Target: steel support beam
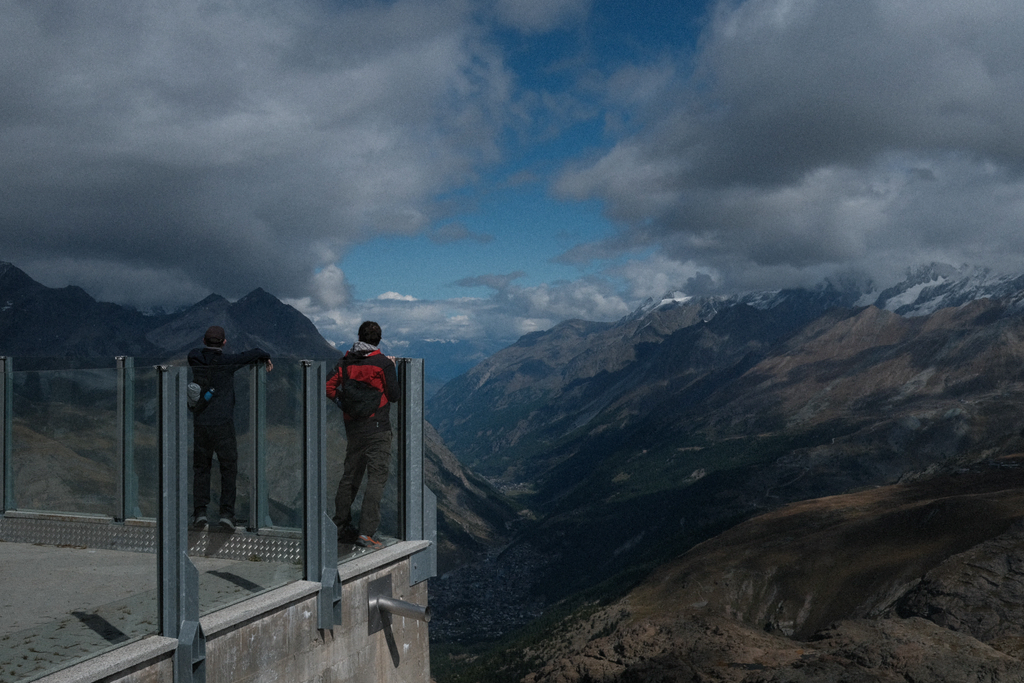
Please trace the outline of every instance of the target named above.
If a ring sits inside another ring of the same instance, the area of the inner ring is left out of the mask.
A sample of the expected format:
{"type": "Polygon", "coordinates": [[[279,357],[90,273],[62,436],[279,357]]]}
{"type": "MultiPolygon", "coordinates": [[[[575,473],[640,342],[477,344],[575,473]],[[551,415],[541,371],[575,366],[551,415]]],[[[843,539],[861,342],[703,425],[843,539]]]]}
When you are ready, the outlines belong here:
{"type": "Polygon", "coordinates": [[[161,503],[158,515],[158,579],[159,611],[162,635],[178,639],[174,669],[175,683],[205,683],[205,639],[199,620],[199,587],[198,572],[188,556],[187,515],[187,489],[188,475],[186,390],[187,374],[184,367],[157,366],[158,384],[158,437],[161,503]]]}
{"type": "Polygon", "coordinates": [[[329,630],[341,623],[341,582],[338,568],[337,527],[326,511],[326,364],[322,361],[303,360],[304,450],[305,474],[304,499],[305,578],[310,581],[321,582],[321,587],[318,599],[318,629],[329,630]]]}
{"type": "Polygon", "coordinates": [[[0,357],[0,512],[16,509],[15,501],[13,493],[12,433],[13,425],[13,359],[9,357],[0,357]]]}
{"type": "Polygon", "coordinates": [[[250,366],[250,416],[252,435],[252,442],[249,490],[249,508],[247,526],[248,530],[257,531],[261,528],[271,528],[273,524],[270,514],[269,493],[266,471],[266,388],[267,373],[265,364],[261,362],[250,366]]]}
{"type": "Polygon", "coordinates": [[[115,358],[117,366],[117,445],[120,470],[118,480],[118,510],[119,522],[128,519],[136,519],[141,517],[138,498],[138,479],[135,467],[134,448],[134,388],[135,370],[133,357],[119,356],[115,358]]]}
{"type": "Polygon", "coordinates": [[[398,363],[399,381],[402,394],[398,406],[398,476],[399,536],[405,540],[430,540],[432,545],[411,557],[410,584],[414,585],[436,575],[437,561],[436,512],[436,496],[425,486],[423,465],[424,451],[423,422],[424,418],[424,359],[401,358],[398,363]]]}

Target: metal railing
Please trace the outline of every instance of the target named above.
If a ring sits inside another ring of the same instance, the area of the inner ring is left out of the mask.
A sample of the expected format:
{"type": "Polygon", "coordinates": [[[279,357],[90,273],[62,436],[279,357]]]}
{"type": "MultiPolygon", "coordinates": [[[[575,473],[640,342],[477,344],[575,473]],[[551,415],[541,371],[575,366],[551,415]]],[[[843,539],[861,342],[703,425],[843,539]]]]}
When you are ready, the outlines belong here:
{"type": "MultiPolygon", "coordinates": [[[[341,622],[338,532],[327,510],[344,459],[344,431],[339,410],[328,409],[324,389],[327,371],[324,361],[277,361],[271,378],[261,364],[236,375],[240,396],[235,417],[239,432],[239,477],[240,509],[244,509],[245,530],[230,534],[190,531],[190,421],[186,403],[187,367],[138,363],[132,357],[117,357],[114,368],[60,369],[26,359],[22,371],[9,356],[0,359],[0,541],[156,554],[156,565],[140,564],[138,592],[119,599],[130,606],[62,617],[64,622],[96,628],[97,618],[129,639],[157,633],[179,639],[175,670],[177,681],[204,680],[205,647],[199,615],[297,579],[320,583],[318,628],[329,629],[341,622]],[[122,613],[134,614],[138,623],[123,625],[122,613]]],[[[383,532],[393,540],[436,540],[436,498],[423,482],[423,360],[397,358],[402,395],[393,410],[397,433],[391,481],[385,500],[383,532]]],[[[411,584],[436,575],[436,542],[411,558],[411,584]]],[[[11,679],[27,681],[107,649],[113,639],[106,637],[93,651],[11,679]]],[[[1,642],[34,642],[30,627],[1,642]]],[[[127,574],[133,561],[125,554],[113,558],[127,574]]],[[[24,582],[24,577],[6,576],[4,580],[24,582]]]]}

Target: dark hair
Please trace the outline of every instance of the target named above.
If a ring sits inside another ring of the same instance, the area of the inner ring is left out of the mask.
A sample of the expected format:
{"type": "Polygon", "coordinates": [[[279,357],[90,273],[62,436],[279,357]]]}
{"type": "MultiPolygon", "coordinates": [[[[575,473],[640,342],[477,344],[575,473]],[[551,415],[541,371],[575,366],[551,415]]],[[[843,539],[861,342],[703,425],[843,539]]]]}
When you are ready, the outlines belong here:
{"type": "Polygon", "coordinates": [[[216,347],[223,346],[225,338],[225,332],[223,328],[219,326],[210,326],[204,335],[204,342],[207,346],[216,347]]]}
{"type": "Polygon", "coordinates": [[[381,329],[378,323],[371,321],[365,321],[360,326],[358,332],[358,340],[376,346],[380,344],[382,333],[381,329]]]}

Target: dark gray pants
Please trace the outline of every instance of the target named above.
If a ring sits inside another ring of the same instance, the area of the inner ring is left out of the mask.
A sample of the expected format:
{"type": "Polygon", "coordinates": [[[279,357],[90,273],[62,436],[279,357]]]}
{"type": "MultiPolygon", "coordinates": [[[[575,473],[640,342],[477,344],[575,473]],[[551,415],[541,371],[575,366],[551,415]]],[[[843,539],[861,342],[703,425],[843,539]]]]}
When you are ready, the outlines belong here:
{"type": "Polygon", "coordinates": [[[365,472],[367,476],[367,484],[362,504],[358,531],[362,535],[372,536],[377,530],[381,522],[380,507],[381,499],[388,476],[391,454],[392,434],[390,430],[364,435],[349,435],[344,470],[336,495],[334,521],[340,530],[351,524],[352,516],[351,508],[365,472]]]}

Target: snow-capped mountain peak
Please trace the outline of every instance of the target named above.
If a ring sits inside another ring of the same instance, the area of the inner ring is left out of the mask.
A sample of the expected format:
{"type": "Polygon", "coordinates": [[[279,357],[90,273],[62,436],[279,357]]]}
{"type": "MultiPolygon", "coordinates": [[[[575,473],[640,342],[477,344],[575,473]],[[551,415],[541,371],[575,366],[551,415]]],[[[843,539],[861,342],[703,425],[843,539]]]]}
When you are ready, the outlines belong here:
{"type": "Polygon", "coordinates": [[[933,263],[908,271],[904,280],[879,292],[869,281],[835,283],[827,282],[809,290],[793,289],[758,291],[728,296],[694,297],[673,289],[658,299],[649,298],[626,318],[638,319],[669,306],[693,305],[701,301],[708,309],[708,318],[733,305],[744,304],[762,310],[770,310],[781,305],[796,307],[811,305],[817,310],[838,306],[858,308],[872,305],[908,317],[928,315],[942,308],[956,307],[978,299],[987,298],[1007,300],[1014,308],[1024,311],[1024,275],[999,275],[987,268],[964,265],[958,268],[944,263],[933,263]]]}

